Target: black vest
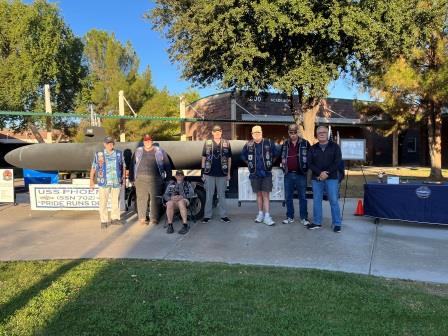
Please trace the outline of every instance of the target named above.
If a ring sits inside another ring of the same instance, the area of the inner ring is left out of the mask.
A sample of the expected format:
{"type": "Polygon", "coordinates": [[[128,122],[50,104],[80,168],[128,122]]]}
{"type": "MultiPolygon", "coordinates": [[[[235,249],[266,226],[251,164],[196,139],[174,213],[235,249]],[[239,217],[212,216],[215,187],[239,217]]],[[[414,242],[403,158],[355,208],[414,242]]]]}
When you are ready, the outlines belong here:
{"type": "MultiPolygon", "coordinates": [[[[307,140],[302,138],[299,142],[299,146],[298,150],[297,155],[298,166],[301,172],[305,175],[308,170],[308,151],[310,146],[307,140]]],[[[282,167],[286,175],[287,171],[288,173],[287,162],[287,158],[290,141],[288,138],[283,144],[281,156],[282,158],[282,167]]]]}
{"type": "MultiPolygon", "coordinates": [[[[262,145],[262,157],[264,165],[264,171],[271,171],[273,165],[272,148],[273,144],[270,139],[263,139],[261,143],[262,145]]],[[[251,174],[255,174],[256,170],[256,152],[255,143],[252,139],[247,143],[248,157],[248,169],[251,174]]]]}
{"type": "MultiPolygon", "coordinates": [[[[220,158],[222,171],[224,175],[228,176],[228,163],[230,147],[230,141],[223,139],[221,139],[220,146],[220,158]]],[[[209,174],[211,170],[212,166],[213,154],[214,140],[206,140],[205,145],[205,161],[204,174],[209,174]]]]}

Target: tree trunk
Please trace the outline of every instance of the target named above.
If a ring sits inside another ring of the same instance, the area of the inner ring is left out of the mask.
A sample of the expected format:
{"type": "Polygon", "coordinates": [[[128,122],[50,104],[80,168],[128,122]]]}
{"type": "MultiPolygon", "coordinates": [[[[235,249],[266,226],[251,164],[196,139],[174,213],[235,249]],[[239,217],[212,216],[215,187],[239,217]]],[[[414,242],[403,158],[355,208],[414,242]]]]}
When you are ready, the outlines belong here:
{"type": "Polygon", "coordinates": [[[432,110],[428,118],[428,137],[429,151],[431,162],[431,170],[430,177],[437,180],[441,180],[443,178],[442,173],[441,155],[442,151],[441,137],[442,121],[440,107],[436,107],[432,106],[431,108],[432,110]]]}
{"type": "Polygon", "coordinates": [[[303,110],[303,137],[307,140],[312,144],[316,143],[315,132],[315,122],[316,116],[319,110],[320,106],[319,104],[316,105],[303,110]]]}
{"type": "Polygon", "coordinates": [[[315,119],[320,107],[320,99],[310,99],[307,104],[304,102],[303,95],[303,91],[301,88],[297,88],[298,96],[298,103],[297,108],[295,105],[293,92],[288,96],[289,100],[289,105],[291,113],[295,121],[299,128],[300,137],[304,138],[312,144],[316,143],[315,132],[315,119]]]}

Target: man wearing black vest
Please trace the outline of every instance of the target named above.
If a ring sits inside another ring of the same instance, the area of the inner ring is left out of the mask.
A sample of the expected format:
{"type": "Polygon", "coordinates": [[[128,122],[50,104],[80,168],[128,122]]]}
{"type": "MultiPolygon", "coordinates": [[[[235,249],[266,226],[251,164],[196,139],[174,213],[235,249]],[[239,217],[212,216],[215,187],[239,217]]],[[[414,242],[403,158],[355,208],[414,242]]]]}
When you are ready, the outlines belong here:
{"type": "Polygon", "coordinates": [[[293,200],[294,190],[297,189],[299,198],[300,216],[301,223],[305,226],[309,224],[308,217],[306,193],[308,164],[308,153],[310,146],[309,142],[305,139],[299,137],[297,124],[291,124],[288,128],[288,133],[289,137],[283,144],[281,149],[282,165],[285,174],[284,178],[285,198],[287,211],[286,214],[286,219],[281,223],[286,224],[294,223],[294,207],[293,200]]]}
{"type": "Polygon", "coordinates": [[[202,160],[201,164],[203,177],[205,183],[206,201],[202,223],[208,223],[212,217],[212,212],[213,198],[216,188],[218,199],[218,208],[221,221],[228,223],[230,222],[227,212],[225,202],[225,192],[227,183],[230,179],[231,167],[231,159],[232,155],[230,143],[228,140],[222,139],[222,129],[219,125],[215,125],[212,130],[213,139],[205,141],[202,154],[202,160]]]}
{"type": "Polygon", "coordinates": [[[256,223],[263,223],[269,226],[274,225],[275,223],[269,213],[269,194],[272,190],[273,185],[272,180],[272,175],[271,171],[275,159],[279,154],[273,141],[269,139],[264,139],[263,136],[261,127],[257,125],[252,128],[252,137],[253,139],[247,142],[242,151],[241,158],[247,163],[250,174],[249,176],[253,192],[257,194],[257,203],[259,212],[255,220],[256,223]]]}

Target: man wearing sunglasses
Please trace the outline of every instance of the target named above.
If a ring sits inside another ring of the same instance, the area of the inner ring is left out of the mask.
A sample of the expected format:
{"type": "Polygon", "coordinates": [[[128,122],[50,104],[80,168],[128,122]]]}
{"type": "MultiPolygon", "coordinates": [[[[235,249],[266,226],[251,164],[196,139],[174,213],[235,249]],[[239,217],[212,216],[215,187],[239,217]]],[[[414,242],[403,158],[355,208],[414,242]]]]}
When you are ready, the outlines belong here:
{"type": "Polygon", "coordinates": [[[202,169],[202,175],[204,180],[206,192],[206,201],[202,223],[208,223],[212,217],[212,211],[213,199],[215,191],[216,190],[218,198],[218,207],[220,220],[225,223],[230,223],[230,219],[227,215],[227,211],[225,193],[227,181],[229,181],[231,176],[231,165],[232,153],[230,143],[230,141],[222,138],[222,128],[218,125],[214,125],[212,129],[212,135],[213,139],[206,140],[203,148],[201,165],[202,169]]]}
{"type": "Polygon", "coordinates": [[[286,214],[286,219],[281,223],[286,224],[294,223],[294,207],[293,200],[294,190],[297,189],[299,198],[300,219],[301,223],[305,226],[309,224],[308,217],[306,193],[308,164],[308,153],[310,146],[309,142],[305,139],[299,137],[297,124],[291,124],[288,128],[288,133],[289,137],[283,144],[281,149],[282,165],[285,174],[284,178],[285,198],[287,211],[286,214]]]}

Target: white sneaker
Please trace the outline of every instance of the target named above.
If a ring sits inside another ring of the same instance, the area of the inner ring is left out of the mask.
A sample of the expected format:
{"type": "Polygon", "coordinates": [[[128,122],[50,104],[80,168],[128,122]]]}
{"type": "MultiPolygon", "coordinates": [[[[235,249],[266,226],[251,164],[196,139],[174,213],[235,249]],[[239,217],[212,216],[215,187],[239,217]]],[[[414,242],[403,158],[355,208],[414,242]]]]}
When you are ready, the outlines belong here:
{"type": "Polygon", "coordinates": [[[311,223],[306,219],[302,219],[301,222],[304,226],[306,226],[311,223]]]}
{"type": "Polygon", "coordinates": [[[275,223],[271,217],[269,216],[265,216],[263,222],[265,224],[269,226],[271,226],[275,224],[275,223]]]}
{"type": "Polygon", "coordinates": [[[261,214],[259,213],[255,219],[255,222],[258,223],[262,223],[264,219],[264,215],[262,212],[261,214]]]}
{"type": "Polygon", "coordinates": [[[294,219],[287,217],[289,218],[287,218],[281,222],[284,224],[289,224],[294,223],[294,219]]]}

